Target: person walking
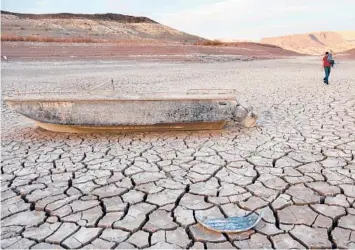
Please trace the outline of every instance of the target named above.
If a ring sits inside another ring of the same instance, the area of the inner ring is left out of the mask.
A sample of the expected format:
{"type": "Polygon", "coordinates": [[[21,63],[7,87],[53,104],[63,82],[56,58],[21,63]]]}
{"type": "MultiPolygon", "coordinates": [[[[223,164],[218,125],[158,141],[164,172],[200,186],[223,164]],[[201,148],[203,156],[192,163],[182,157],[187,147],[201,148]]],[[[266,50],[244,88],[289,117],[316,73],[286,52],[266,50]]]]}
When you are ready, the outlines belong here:
{"type": "Polygon", "coordinates": [[[328,59],[329,59],[329,52],[326,52],[324,57],[323,58],[323,66],[325,73],[325,77],[323,79],[324,83],[328,85],[329,83],[329,79],[331,71],[331,66],[332,66],[328,59]]]}

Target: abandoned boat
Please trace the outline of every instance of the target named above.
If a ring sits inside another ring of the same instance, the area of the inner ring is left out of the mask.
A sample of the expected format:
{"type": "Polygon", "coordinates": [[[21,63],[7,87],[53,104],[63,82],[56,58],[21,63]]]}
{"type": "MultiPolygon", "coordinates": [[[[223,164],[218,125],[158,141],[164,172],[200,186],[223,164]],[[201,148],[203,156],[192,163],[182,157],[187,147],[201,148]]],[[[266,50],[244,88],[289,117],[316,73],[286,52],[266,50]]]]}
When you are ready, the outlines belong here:
{"type": "Polygon", "coordinates": [[[87,97],[69,96],[22,96],[11,97],[5,98],[5,102],[13,109],[24,116],[33,120],[41,127],[48,130],[59,132],[137,131],[189,130],[202,130],[219,129],[223,128],[227,121],[231,121],[240,123],[247,127],[251,127],[255,126],[257,117],[247,109],[238,104],[234,95],[195,95],[187,94],[185,95],[163,95],[108,97],[100,98],[92,96],[87,97]]]}

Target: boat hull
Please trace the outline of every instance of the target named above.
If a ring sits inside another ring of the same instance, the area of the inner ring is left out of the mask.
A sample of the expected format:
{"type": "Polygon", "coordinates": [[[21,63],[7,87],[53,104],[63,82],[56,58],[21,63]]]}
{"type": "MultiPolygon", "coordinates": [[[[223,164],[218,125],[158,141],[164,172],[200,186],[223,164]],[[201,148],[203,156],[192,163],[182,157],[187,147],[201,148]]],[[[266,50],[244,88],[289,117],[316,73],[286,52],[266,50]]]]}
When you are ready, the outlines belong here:
{"type": "Polygon", "coordinates": [[[238,121],[242,122],[247,117],[247,111],[239,106],[235,98],[211,97],[198,98],[198,97],[189,96],[184,98],[179,97],[161,98],[146,98],[100,99],[90,98],[86,99],[70,98],[63,99],[49,98],[12,98],[5,100],[8,105],[17,112],[37,122],[39,126],[48,130],[63,132],[131,131],[153,131],[176,130],[193,130],[222,129],[226,122],[231,121],[238,121]]]}

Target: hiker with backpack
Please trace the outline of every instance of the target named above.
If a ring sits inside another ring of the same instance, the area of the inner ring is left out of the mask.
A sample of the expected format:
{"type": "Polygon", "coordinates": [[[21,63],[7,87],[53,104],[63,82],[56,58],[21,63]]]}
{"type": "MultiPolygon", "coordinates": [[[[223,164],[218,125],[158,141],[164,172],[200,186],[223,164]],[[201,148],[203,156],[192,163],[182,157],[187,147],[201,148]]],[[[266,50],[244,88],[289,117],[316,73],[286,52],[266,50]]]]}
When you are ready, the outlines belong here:
{"type": "Polygon", "coordinates": [[[334,67],[335,62],[333,58],[333,52],[334,51],[330,50],[328,56],[328,60],[331,65],[331,67],[334,67]]]}
{"type": "Polygon", "coordinates": [[[334,61],[331,53],[327,52],[326,52],[324,57],[323,58],[323,66],[325,73],[325,77],[323,79],[324,83],[328,85],[329,83],[329,79],[331,71],[331,67],[335,66],[334,65],[334,61]]]}

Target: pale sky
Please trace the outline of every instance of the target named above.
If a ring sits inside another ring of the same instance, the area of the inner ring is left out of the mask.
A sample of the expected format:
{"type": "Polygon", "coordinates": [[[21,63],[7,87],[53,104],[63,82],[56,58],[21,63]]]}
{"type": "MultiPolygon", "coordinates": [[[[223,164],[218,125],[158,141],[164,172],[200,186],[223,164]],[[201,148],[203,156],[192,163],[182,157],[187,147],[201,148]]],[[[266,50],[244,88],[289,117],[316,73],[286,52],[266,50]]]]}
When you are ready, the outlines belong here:
{"type": "Polygon", "coordinates": [[[80,13],[117,13],[142,16],[146,16],[165,25],[193,34],[212,39],[246,39],[255,40],[265,37],[319,31],[332,31],[355,30],[355,0],[1,0],[1,10],[25,13],[57,13],[61,12],[80,13]]]}

